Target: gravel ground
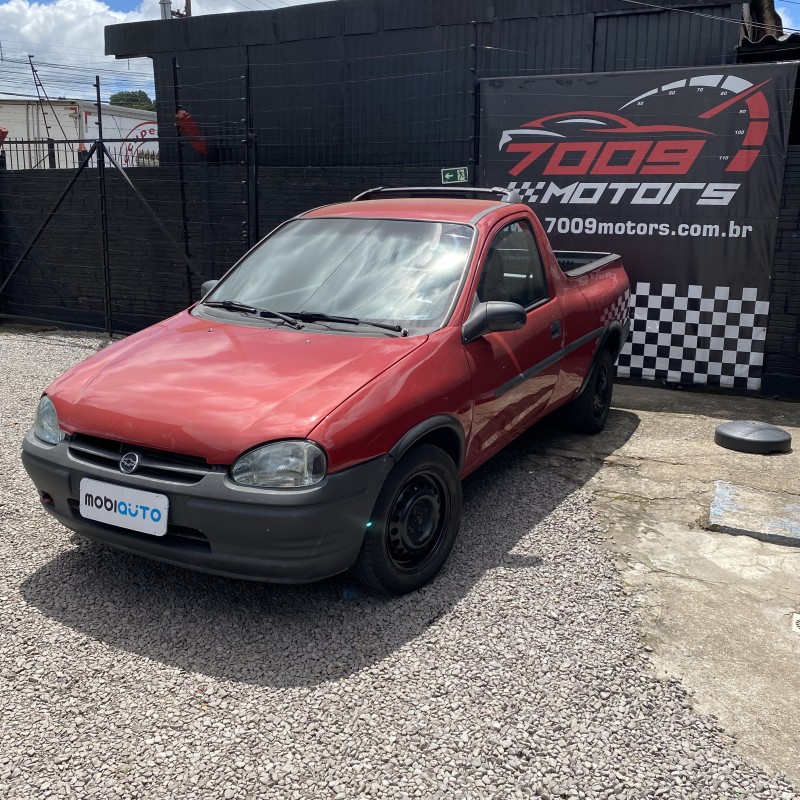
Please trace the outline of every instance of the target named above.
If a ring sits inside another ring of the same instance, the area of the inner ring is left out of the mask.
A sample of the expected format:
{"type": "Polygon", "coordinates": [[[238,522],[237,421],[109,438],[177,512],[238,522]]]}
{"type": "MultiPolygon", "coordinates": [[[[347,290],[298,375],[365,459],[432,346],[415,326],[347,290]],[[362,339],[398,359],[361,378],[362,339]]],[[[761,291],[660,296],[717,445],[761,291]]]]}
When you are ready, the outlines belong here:
{"type": "Polygon", "coordinates": [[[20,440],[31,419],[38,393],[54,375],[96,350],[100,340],[86,334],[0,330],[3,493],[0,497],[0,796],[11,798],[455,798],[577,797],[598,798],[797,798],[790,784],[744,763],[712,719],[695,714],[678,682],[655,679],[637,632],[637,614],[597,533],[588,493],[536,467],[526,458],[524,439],[466,482],[463,530],[445,571],[430,587],[399,600],[374,599],[343,577],[300,588],[222,580],[160,565],[74,538],[41,510],[18,458],[20,440]]]}

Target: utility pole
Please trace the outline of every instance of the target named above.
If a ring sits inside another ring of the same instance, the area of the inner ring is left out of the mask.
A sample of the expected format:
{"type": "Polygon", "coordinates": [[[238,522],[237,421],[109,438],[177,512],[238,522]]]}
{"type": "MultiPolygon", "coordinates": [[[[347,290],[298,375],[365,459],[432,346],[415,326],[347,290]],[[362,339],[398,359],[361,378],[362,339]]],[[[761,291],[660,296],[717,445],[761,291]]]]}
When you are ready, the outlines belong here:
{"type": "Polygon", "coordinates": [[[192,16],[191,5],[191,0],[185,0],[185,7],[184,11],[179,11],[173,10],[171,13],[173,17],[178,18],[186,18],[192,16]]]}
{"type": "Polygon", "coordinates": [[[47,120],[47,113],[44,108],[41,90],[43,90],[43,85],[42,85],[37,72],[33,64],[33,56],[29,54],[28,56],[29,62],[33,77],[38,100],[39,109],[41,113],[45,128],[46,134],[45,138],[50,139],[50,127],[47,120]]]}
{"type": "Polygon", "coordinates": [[[113,335],[113,326],[109,240],[105,167],[106,148],[103,134],[100,78],[98,74],[95,81],[98,135],[97,146],[97,172],[100,189],[99,195],[100,207],[101,237],[103,260],[104,298],[104,308],[105,326],[110,339],[113,335]]]}
{"type": "Polygon", "coordinates": [[[45,88],[33,63],[34,56],[28,55],[29,62],[32,72],[39,102],[47,133],[48,138],[50,138],[50,127],[47,122],[46,113],[44,110],[42,96],[43,95],[49,106],[53,116],[60,129],[65,141],[68,138],[49,97],[45,88]]]}

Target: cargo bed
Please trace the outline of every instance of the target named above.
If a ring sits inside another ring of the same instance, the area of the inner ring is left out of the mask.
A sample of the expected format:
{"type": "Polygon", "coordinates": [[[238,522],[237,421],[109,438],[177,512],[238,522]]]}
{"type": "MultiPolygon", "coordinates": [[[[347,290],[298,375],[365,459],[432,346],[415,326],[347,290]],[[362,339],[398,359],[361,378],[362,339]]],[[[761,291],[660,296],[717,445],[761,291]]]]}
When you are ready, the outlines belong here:
{"type": "Polygon", "coordinates": [[[619,254],[600,252],[578,251],[565,251],[555,250],[554,254],[563,272],[569,276],[576,277],[604,266],[620,258],[619,254]]]}

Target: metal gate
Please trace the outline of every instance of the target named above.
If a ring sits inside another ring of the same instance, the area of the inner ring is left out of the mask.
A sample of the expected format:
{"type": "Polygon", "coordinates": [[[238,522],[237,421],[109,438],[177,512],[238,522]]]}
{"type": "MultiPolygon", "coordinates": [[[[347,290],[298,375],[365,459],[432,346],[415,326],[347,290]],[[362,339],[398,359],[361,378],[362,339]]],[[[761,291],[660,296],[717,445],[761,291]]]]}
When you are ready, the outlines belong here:
{"type": "Polygon", "coordinates": [[[0,318],[54,323],[122,333],[137,330],[183,308],[198,298],[201,281],[219,276],[259,238],[255,138],[245,134],[198,136],[180,125],[158,138],[114,139],[103,136],[99,77],[95,83],[98,113],[97,139],[90,140],[5,141],[0,154],[0,318]]]}

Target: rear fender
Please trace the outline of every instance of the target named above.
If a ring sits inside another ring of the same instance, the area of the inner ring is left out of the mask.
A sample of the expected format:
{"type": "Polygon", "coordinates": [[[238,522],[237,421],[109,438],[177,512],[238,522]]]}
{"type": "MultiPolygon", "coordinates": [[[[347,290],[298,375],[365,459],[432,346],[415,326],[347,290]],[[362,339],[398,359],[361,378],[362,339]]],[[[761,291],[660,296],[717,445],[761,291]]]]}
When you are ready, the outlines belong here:
{"type": "Polygon", "coordinates": [[[609,348],[615,361],[626,341],[630,330],[630,320],[625,320],[624,326],[614,319],[606,328],[600,338],[591,362],[584,378],[577,396],[583,393],[587,386],[591,376],[600,360],[604,351],[609,348]]]}

